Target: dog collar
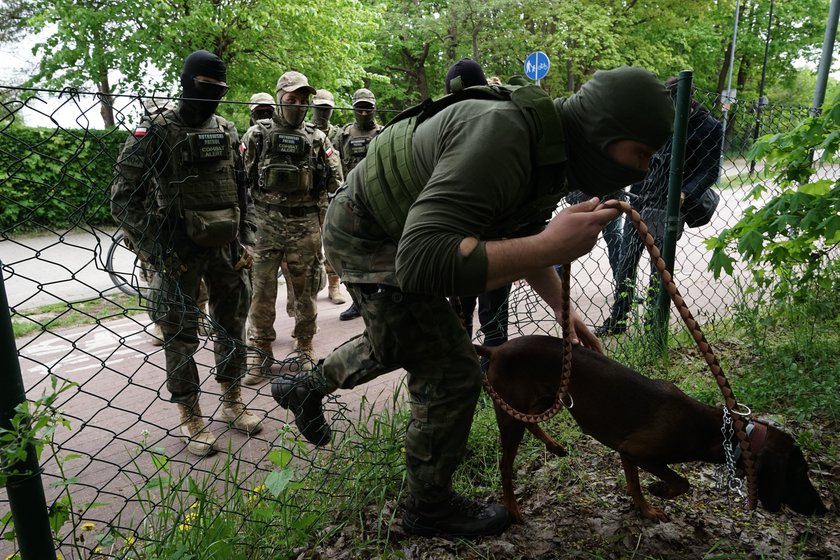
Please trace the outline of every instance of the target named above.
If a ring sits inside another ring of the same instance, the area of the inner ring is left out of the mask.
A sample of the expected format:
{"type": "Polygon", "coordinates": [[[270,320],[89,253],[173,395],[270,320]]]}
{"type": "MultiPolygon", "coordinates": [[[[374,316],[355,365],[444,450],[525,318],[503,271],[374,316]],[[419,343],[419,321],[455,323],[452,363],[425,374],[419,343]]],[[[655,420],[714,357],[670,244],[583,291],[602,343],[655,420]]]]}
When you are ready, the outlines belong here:
{"type": "MultiPolygon", "coordinates": [[[[764,422],[750,420],[745,429],[748,441],[750,441],[750,449],[753,454],[758,454],[763,447],[766,438],[767,426],[764,422]]],[[[734,459],[736,463],[741,459],[741,449],[737,439],[732,443],[734,454],[734,459]]]]}

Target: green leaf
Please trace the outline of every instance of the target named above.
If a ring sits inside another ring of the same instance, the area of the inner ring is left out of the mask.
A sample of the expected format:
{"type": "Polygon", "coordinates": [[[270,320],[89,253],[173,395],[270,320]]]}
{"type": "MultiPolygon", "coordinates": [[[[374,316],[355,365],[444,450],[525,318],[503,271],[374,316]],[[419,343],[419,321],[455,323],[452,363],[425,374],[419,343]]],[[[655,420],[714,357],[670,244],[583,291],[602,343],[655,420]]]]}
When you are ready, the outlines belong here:
{"type": "Polygon", "coordinates": [[[805,194],[816,196],[825,196],[830,192],[835,182],[835,181],[828,179],[824,179],[798,186],[798,192],[805,194]]]}
{"type": "Polygon", "coordinates": [[[755,260],[761,253],[763,246],[764,238],[758,231],[750,230],[745,233],[741,238],[738,247],[739,252],[749,260],[755,260]]]}
{"type": "Polygon", "coordinates": [[[709,268],[713,273],[715,280],[720,277],[721,270],[724,270],[729,275],[733,275],[733,268],[734,260],[730,257],[720,250],[715,250],[710,260],[709,268]]]}
{"type": "Polygon", "coordinates": [[[283,468],[283,469],[271,471],[265,480],[265,485],[266,487],[274,498],[278,498],[285,490],[287,486],[294,476],[294,470],[290,468],[283,468]]]}
{"type": "Polygon", "coordinates": [[[269,461],[278,466],[283,467],[287,466],[293,458],[293,454],[289,450],[285,449],[276,449],[271,451],[268,455],[269,461]]]}

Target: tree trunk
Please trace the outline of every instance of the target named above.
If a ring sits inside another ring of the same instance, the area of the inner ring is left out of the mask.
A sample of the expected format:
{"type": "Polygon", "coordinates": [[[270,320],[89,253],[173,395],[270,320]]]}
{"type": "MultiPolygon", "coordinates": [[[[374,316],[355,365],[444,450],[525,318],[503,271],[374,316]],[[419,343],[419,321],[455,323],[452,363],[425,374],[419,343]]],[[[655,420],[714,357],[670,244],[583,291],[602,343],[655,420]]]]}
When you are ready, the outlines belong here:
{"type": "Polygon", "coordinates": [[[575,93],[575,81],[573,71],[573,64],[571,59],[567,57],[566,64],[566,88],[569,93],[575,93]]]}
{"type": "Polygon", "coordinates": [[[113,98],[107,74],[107,70],[102,72],[98,85],[100,105],[100,113],[102,117],[105,128],[113,128],[115,125],[113,106],[113,98]]]}
{"type": "Polygon", "coordinates": [[[448,29],[447,42],[446,46],[447,58],[450,64],[454,64],[456,55],[456,51],[458,36],[458,31],[457,22],[453,13],[450,16],[450,23],[448,29]]]}

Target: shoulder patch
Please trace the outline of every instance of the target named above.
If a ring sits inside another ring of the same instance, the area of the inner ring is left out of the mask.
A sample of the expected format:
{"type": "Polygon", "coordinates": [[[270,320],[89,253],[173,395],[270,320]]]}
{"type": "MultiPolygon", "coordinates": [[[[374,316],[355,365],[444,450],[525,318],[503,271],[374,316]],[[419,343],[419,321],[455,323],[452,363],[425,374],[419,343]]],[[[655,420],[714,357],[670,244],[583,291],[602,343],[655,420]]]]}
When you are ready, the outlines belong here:
{"type": "Polygon", "coordinates": [[[144,137],[148,132],[148,128],[143,126],[139,126],[134,130],[133,135],[135,137],[144,137]]]}

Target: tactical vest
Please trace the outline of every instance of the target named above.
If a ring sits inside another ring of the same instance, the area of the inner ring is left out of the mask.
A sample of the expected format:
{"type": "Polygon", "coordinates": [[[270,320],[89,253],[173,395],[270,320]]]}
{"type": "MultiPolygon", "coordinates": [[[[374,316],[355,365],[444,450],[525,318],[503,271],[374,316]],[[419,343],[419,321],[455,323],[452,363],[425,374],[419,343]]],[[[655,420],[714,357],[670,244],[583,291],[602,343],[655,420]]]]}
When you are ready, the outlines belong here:
{"type": "Polygon", "coordinates": [[[275,126],[267,127],[264,123],[259,123],[263,130],[263,147],[259,165],[258,188],[267,192],[289,194],[304,194],[312,190],[317,167],[311,138],[316,129],[308,124],[302,129],[283,129],[275,126]]]}
{"type": "Polygon", "coordinates": [[[371,142],[379,133],[381,129],[378,125],[369,130],[361,130],[353,123],[348,123],[343,129],[341,133],[342,144],[340,148],[343,167],[345,174],[354,168],[364,159],[368,151],[368,147],[371,142]]]}
{"type": "Polygon", "coordinates": [[[364,190],[374,216],[378,223],[393,240],[399,241],[410,208],[425,186],[418,178],[414,164],[412,145],[413,133],[419,124],[454,103],[467,99],[510,100],[519,108],[530,130],[533,145],[537,146],[532,158],[532,185],[535,196],[530,202],[513,211],[486,233],[488,238],[506,237],[540,219],[548,217],[568,190],[564,180],[558,180],[563,174],[566,157],[562,125],[551,98],[538,86],[477,86],[456,92],[436,101],[428,100],[397,115],[380,133],[364,161],[365,171],[364,190]]]}
{"type": "Polygon", "coordinates": [[[160,171],[160,186],[156,195],[158,206],[166,212],[177,209],[178,217],[184,221],[188,237],[198,245],[208,247],[222,247],[238,237],[240,208],[235,173],[235,152],[234,139],[222,121],[213,116],[214,128],[197,128],[184,125],[173,111],[166,111],[153,119],[153,126],[162,126],[164,133],[164,167],[160,171]]]}

